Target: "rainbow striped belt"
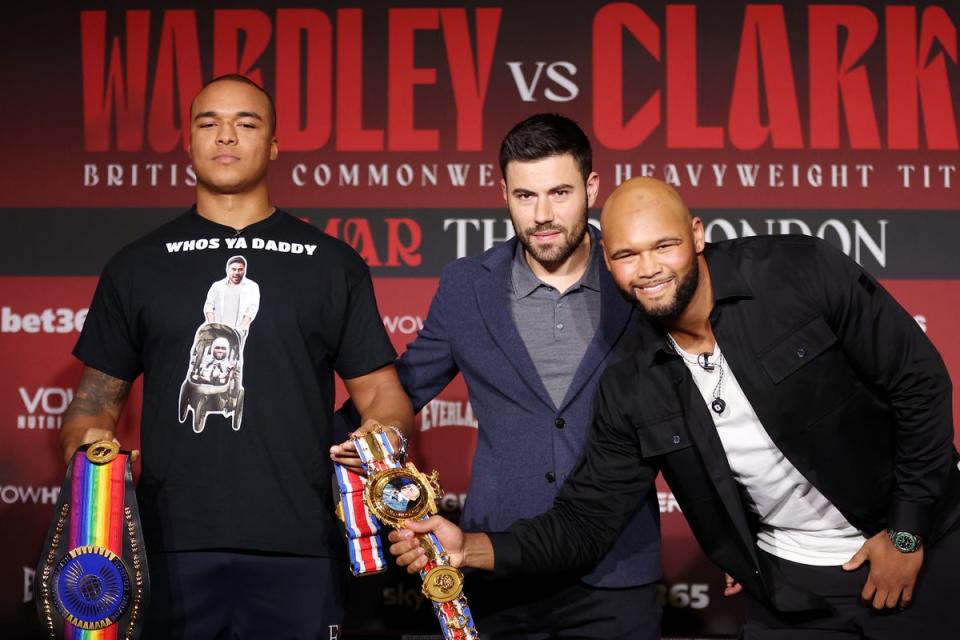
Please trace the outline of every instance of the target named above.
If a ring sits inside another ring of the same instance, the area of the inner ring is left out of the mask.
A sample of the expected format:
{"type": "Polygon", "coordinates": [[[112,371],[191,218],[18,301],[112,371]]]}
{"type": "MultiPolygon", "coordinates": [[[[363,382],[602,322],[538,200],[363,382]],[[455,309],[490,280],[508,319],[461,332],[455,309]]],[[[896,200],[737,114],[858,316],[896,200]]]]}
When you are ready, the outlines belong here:
{"type": "Polygon", "coordinates": [[[149,591],[148,572],[133,484],[129,452],[120,450],[116,443],[103,441],[80,447],[70,462],[37,571],[38,588],[37,607],[50,637],[68,640],[97,640],[134,639],[138,637],[149,591]]]}

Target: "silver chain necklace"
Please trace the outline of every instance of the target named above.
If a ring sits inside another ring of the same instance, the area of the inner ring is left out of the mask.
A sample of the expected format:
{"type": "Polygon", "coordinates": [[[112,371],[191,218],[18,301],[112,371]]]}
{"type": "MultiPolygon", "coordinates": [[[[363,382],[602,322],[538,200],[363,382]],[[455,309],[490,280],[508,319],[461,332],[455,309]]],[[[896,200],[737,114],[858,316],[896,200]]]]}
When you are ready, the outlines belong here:
{"type": "Polygon", "coordinates": [[[721,415],[726,407],[726,402],[721,398],[723,377],[724,377],[724,359],[722,351],[714,362],[710,362],[711,353],[705,352],[701,353],[694,359],[689,359],[686,354],[681,348],[671,334],[668,332],[667,337],[672,347],[685,363],[689,365],[695,365],[712,374],[714,370],[719,370],[719,375],[712,392],[714,400],[710,403],[710,407],[716,414],[721,415]]]}

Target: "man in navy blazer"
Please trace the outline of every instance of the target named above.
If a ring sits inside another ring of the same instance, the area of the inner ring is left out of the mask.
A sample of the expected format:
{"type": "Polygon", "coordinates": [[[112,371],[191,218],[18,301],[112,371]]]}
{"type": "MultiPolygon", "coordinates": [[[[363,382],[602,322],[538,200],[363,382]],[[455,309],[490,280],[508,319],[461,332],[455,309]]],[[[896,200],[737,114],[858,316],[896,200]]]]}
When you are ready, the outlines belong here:
{"type": "MultiPolygon", "coordinates": [[[[595,391],[601,374],[633,332],[638,315],[620,295],[603,262],[599,234],[586,218],[598,192],[599,176],[592,171],[590,142],[575,122],[558,115],[539,113],[516,125],[503,140],[500,152],[503,192],[517,236],[479,255],[455,261],[445,268],[422,329],[395,366],[417,412],[436,396],[458,372],[463,373],[479,430],[468,495],[460,524],[467,530],[501,531],[518,519],[547,511],[585,447],[595,408],[595,391]]],[[[660,613],[655,586],[661,575],[658,507],[652,493],[611,549],[590,573],[543,581],[493,581],[486,575],[471,575],[466,586],[478,628],[484,638],[544,638],[574,635],[579,638],[660,638],[660,613]]]]}

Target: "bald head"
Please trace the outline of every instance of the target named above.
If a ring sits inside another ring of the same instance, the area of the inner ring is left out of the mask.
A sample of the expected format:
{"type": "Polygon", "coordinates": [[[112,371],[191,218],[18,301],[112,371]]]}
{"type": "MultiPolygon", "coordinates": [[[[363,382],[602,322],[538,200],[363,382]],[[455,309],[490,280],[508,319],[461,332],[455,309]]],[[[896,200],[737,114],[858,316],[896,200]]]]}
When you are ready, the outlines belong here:
{"type": "Polygon", "coordinates": [[[690,213],[679,194],[673,187],[659,180],[649,177],[637,177],[624,182],[611,193],[604,204],[601,216],[601,226],[606,227],[608,223],[620,217],[643,211],[652,212],[662,216],[674,216],[678,221],[689,222],[691,218],[690,213]]]}

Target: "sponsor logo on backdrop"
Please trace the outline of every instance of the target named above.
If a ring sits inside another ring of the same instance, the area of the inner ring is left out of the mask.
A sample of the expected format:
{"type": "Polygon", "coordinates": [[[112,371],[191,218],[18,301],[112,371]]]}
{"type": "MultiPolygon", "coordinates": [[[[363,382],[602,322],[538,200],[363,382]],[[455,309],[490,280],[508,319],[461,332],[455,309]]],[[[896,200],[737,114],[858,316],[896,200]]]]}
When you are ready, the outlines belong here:
{"type": "Polygon", "coordinates": [[[33,388],[19,387],[18,392],[24,411],[17,416],[17,429],[22,430],[38,431],[60,429],[62,425],[63,416],[74,396],[74,389],[70,388],[48,387],[41,387],[33,388]]]}
{"type": "Polygon", "coordinates": [[[382,317],[384,326],[391,335],[399,333],[405,335],[410,335],[418,333],[423,327],[423,321],[420,316],[408,315],[390,315],[382,317]]]}
{"type": "Polygon", "coordinates": [[[451,401],[434,399],[424,406],[420,413],[420,432],[427,431],[435,428],[450,427],[463,427],[478,428],[478,422],[468,401],[451,401]]]}
{"type": "Polygon", "coordinates": [[[710,605],[709,585],[704,583],[675,583],[669,586],[661,583],[657,585],[657,595],[662,607],[704,609],[710,605]]]}
{"type": "Polygon", "coordinates": [[[24,311],[3,305],[0,309],[0,333],[58,333],[63,334],[81,331],[88,309],[74,309],[62,307],[56,308],[47,308],[40,311],[24,311]]]}
{"type": "MultiPolygon", "coordinates": [[[[485,151],[488,105],[495,100],[503,111],[537,102],[547,111],[567,104],[594,137],[598,153],[634,152],[646,146],[676,152],[721,150],[744,157],[758,150],[844,154],[850,151],[871,154],[869,162],[636,164],[616,160],[617,181],[648,171],[678,186],[866,189],[892,180],[902,189],[954,188],[958,164],[873,158],[876,151],[955,151],[959,148],[955,110],[956,24],[942,7],[813,5],[800,12],[788,3],[745,4],[735,17],[740,27],[717,33],[716,8],[669,2],[649,10],[633,3],[581,3],[565,37],[584,43],[560,59],[496,55],[509,45],[501,34],[530,19],[529,7],[369,8],[80,11],[84,149],[89,153],[181,154],[189,136],[189,101],[211,74],[241,72],[273,91],[284,152],[307,154],[323,149],[340,153],[419,152],[453,154],[485,151]],[[706,69],[695,52],[709,41],[717,51],[706,69]],[[371,86],[363,66],[384,68],[386,77],[371,86]],[[415,90],[423,86],[446,87],[428,101],[415,90]],[[449,127],[416,125],[437,122],[436,113],[448,114],[449,127]],[[384,104],[383,115],[370,116],[371,104],[384,104]],[[802,45],[809,37],[820,43],[816,48],[802,45]],[[491,83],[504,88],[489,96],[491,83]]],[[[295,188],[497,188],[494,164],[456,161],[293,163],[288,179],[295,188]]],[[[197,182],[190,165],[167,162],[120,162],[113,160],[83,164],[84,187],[191,187],[197,182]]]]}
{"type": "Polygon", "coordinates": [[[658,491],[657,495],[660,513],[671,513],[676,512],[680,513],[681,509],[672,492],[666,492],[658,491]]]}
{"type": "Polygon", "coordinates": [[[439,501],[438,506],[439,511],[446,513],[458,513],[462,512],[467,497],[467,493],[445,493],[439,501]]]}
{"type": "Polygon", "coordinates": [[[35,569],[27,567],[22,567],[23,575],[23,591],[22,602],[25,603],[33,600],[33,590],[35,575],[35,569]]]}
{"type": "Polygon", "coordinates": [[[0,485],[0,503],[11,505],[20,504],[34,504],[51,505],[56,504],[60,490],[59,486],[6,485],[0,485]]]}
{"type": "Polygon", "coordinates": [[[420,589],[401,582],[395,586],[384,588],[383,593],[383,602],[385,606],[409,608],[418,612],[427,600],[420,589]]]}

